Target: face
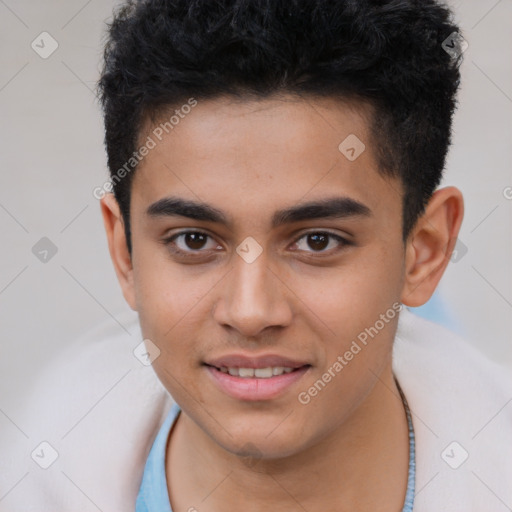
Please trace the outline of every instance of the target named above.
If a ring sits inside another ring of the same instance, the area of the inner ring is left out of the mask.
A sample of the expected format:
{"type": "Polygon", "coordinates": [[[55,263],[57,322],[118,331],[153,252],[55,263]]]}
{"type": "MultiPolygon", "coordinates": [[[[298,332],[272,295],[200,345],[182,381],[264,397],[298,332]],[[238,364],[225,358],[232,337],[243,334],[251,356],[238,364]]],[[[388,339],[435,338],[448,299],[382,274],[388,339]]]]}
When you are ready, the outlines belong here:
{"type": "Polygon", "coordinates": [[[131,221],[133,251],[130,291],[124,294],[138,312],[144,337],[151,340],[162,352],[152,365],[164,385],[190,419],[218,445],[235,454],[254,446],[263,457],[283,457],[306,449],[344,425],[371,391],[377,378],[389,364],[404,274],[400,182],[379,175],[363,107],[330,99],[307,100],[286,97],[240,102],[224,99],[199,102],[140,163],[132,184],[131,221]],[[353,134],[366,146],[363,152],[354,160],[362,146],[342,142],[353,134]]]}

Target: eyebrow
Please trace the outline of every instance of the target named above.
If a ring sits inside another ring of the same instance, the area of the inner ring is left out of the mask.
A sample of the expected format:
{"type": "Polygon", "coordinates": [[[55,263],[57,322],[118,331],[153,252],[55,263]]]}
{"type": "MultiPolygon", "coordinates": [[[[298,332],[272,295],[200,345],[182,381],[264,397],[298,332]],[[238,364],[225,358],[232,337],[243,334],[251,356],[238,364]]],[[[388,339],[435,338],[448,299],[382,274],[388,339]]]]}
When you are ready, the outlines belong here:
{"type": "MultiPolygon", "coordinates": [[[[272,230],[284,224],[308,220],[359,217],[369,217],[373,215],[371,209],[363,203],[348,197],[334,197],[305,203],[275,212],[272,218],[272,230]]],[[[229,226],[231,223],[226,215],[220,210],[208,204],[175,197],[167,197],[159,200],[149,206],[145,212],[151,217],[170,216],[179,216],[201,221],[205,221],[229,226]]]]}

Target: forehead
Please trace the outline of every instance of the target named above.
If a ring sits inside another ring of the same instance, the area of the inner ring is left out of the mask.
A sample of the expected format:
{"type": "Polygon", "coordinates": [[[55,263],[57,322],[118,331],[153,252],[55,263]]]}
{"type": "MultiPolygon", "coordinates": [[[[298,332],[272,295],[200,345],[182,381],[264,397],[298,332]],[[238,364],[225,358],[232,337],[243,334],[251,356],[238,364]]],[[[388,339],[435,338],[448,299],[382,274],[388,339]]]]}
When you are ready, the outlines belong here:
{"type": "Polygon", "coordinates": [[[210,203],[228,213],[242,211],[262,219],[268,212],[269,223],[276,207],[339,195],[348,197],[367,205],[373,210],[386,209],[392,214],[400,210],[401,200],[398,183],[392,178],[385,178],[379,173],[370,131],[370,110],[366,105],[329,98],[314,99],[284,96],[257,100],[238,100],[228,98],[200,101],[191,109],[176,107],[157,122],[146,124],[141,142],[151,138],[155,146],[140,163],[134,178],[132,193],[136,202],[148,204],[168,196],[178,196],[210,203]]]}

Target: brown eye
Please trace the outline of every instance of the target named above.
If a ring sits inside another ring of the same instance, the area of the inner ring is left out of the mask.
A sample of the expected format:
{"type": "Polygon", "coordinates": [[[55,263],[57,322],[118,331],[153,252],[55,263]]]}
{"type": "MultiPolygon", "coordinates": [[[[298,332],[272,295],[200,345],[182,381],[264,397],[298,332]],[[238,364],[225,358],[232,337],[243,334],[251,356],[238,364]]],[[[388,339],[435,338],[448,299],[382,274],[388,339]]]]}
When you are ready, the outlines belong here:
{"type": "Polygon", "coordinates": [[[307,234],[307,243],[310,248],[316,251],[321,251],[325,249],[328,245],[329,241],[329,235],[322,233],[317,234],[307,234]]]}
{"type": "Polygon", "coordinates": [[[190,249],[194,250],[198,250],[203,248],[208,238],[208,235],[201,233],[191,232],[183,235],[185,245],[190,249]]]}
{"type": "Polygon", "coordinates": [[[308,253],[329,253],[334,252],[337,250],[342,250],[345,246],[352,245],[349,241],[338,235],[328,232],[311,232],[303,235],[294,244],[296,249],[308,253]]]}
{"type": "Polygon", "coordinates": [[[163,242],[173,254],[180,256],[185,256],[189,257],[198,256],[203,256],[214,251],[221,250],[222,248],[212,237],[206,233],[197,231],[182,231],[171,236],[163,240],[163,242]]]}

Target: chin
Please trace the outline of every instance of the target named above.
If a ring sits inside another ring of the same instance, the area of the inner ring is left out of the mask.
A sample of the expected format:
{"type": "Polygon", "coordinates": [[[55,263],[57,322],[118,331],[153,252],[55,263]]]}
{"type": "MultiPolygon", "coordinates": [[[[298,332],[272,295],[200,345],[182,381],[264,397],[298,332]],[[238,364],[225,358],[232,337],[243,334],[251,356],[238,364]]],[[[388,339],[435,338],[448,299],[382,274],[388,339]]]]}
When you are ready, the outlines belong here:
{"type": "Polygon", "coordinates": [[[301,436],[298,428],[297,431],[283,428],[281,429],[278,422],[259,422],[255,425],[253,420],[244,427],[244,425],[236,422],[236,432],[227,428],[227,432],[223,432],[222,438],[214,438],[219,445],[225,450],[242,458],[263,459],[273,460],[286,458],[295,454],[306,448],[307,442],[303,432],[301,436]],[[259,427],[255,428],[257,424],[259,427]]]}

